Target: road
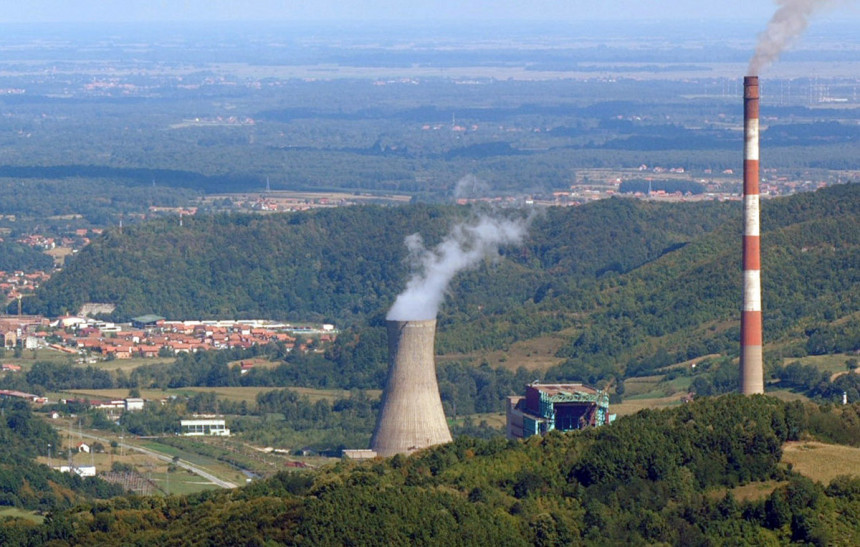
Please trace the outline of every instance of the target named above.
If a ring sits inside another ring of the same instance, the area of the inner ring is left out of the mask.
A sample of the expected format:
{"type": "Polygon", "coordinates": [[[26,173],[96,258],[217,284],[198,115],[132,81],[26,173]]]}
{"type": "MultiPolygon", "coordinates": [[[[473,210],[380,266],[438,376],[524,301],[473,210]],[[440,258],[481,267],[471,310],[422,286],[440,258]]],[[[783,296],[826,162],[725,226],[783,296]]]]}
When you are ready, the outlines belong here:
{"type": "MultiPolygon", "coordinates": [[[[123,442],[118,442],[118,447],[143,453],[187,470],[207,480],[220,487],[229,489],[236,488],[236,484],[220,479],[212,474],[183,460],[174,461],[172,457],[165,455],[153,450],[130,444],[123,442]]],[[[112,440],[87,433],[80,432],[76,432],[77,435],[97,441],[109,446],[112,440]]]]}

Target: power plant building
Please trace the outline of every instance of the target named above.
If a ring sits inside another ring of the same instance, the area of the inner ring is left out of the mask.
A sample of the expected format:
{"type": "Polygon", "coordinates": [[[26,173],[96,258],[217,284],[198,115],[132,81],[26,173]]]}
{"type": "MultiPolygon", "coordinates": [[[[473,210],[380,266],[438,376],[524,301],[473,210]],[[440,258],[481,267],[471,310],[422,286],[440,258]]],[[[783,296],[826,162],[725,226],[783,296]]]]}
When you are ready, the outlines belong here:
{"type": "Polygon", "coordinates": [[[506,431],[508,439],[523,438],[546,433],[553,430],[567,431],[599,426],[610,423],[614,417],[609,414],[609,397],[606,392],[581,384],[540,384],[534,383],[526,386],[525,396],[508,397],[506,410],[507,418],[507,426],[506,431]]]}

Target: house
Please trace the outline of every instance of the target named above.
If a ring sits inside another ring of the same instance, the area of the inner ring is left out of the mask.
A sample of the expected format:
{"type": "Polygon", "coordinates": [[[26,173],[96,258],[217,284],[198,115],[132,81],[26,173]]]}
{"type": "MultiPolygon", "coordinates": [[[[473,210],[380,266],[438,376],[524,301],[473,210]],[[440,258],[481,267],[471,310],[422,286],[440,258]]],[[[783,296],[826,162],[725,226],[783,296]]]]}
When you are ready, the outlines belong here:
{"type": "Polygon", "coordinates": [[[0,340],[2,343],[4,348],[13,348],[17,346],[18,340],[18,336],[16,330],[8,330],[10,331],[0,332],[0,340]]]}
{"type": "Polygon", "coordinates": [[[149,358],[153,357],[157,357],[161,347],[156,345],[140,345],[137,349],[142,357],[146,357],[149,358]]]}
{"type": "Polygon", "coordinates": [[[136,411],[143,411],[145,402],[143,398],[125,398],[125,411],[131,412],[136,411]]]}
{"type": "Polygon", "coordinates": [[[91,449],[90,445],[84,442],[79,442],[76,447],[79,452],[87,453],[91,453],[91,449]]]}

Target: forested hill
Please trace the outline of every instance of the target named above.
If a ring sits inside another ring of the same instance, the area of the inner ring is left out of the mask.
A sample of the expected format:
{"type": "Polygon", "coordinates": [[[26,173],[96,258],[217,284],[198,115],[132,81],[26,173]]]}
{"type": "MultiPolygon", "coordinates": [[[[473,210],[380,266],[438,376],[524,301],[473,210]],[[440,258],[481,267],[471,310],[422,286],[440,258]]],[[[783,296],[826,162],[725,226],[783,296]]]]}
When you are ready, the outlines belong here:
{"type": "MultiPolygon", "coordinates": [[[[557,354],[568,361],[551,375],[595,382],[619,372],[640,372],[710,353],[737,354],[741,282],[741,203],[657,203],[626,199],[610,199],[575,208],[550,208],[535,216],[523,246],[503,249],[503,259],[458,275],[441,310],[437,349],[443,353],[504,348],[516,341],[551,333],[569,340],[557,354]]],[[[453,224],[476,213],[470,208],[419,205],[393,208],[352,207],[282,215],[235,215],[187,219],[183,227],[163,220],[108,233],[83,250],[26,305],[28,311],[58,315],[88,301],[116,303],[118,319],[153,312],[173,319],[211,317],[255,317],[333,321],[341,326],[376,325],[407,279],[405,235],[420,232],[427,245],[435,245],[453,224]]],[[[764,324],[767,354],[774,347],[785,356],[849,351],[860,348],[860,199],[860,185],[850,184],[763,202],[762,223],[764,324]]]]}
{"type": "MultiPolygon", "coordinates": [[[[419,232],[428,246],[436,245],[453,224],[477,212],[470,208],[416,205],[405,207],[351,207],[278,215],[239,215],[187,218],[181,227],[176,222],[160,221],[125,228],[122,234],[115,230],[92,242],[38,293],[38,298],[27,303],[28,310],[53,315],[73,311],[86,301],[116,303],[120,319],[151,312],[175,319],[210,317],[263,317],[279,319],[327,319],[342,323],[383,313],[403,288],[408,274],[404,237],[419,232]]],[[[478,275],[460,279],[478,286],[453,285],[451,301],[480,299],[494,309],[518,307],[541,287],[555,281],[592,278],[611,271],[622,272],[636,268],[738,216],[728,204],[707,203],[678,206],[612,199],[577,208],[553,208],[539,214],[531,226],[528,240],[522,248],[504,250],[509,256],[498,271],[480,268],[478,275]]]]}
{"type": "MultiPolygon", "coordinates": [[[[629,376],[643,375],[659,367],[707,354],[736,354],[738,345],[741,285],[740,228],[732,223],[626,275],[603,280],[602,305],[595,306],[569,345],[560,351],[569,360],[555,373],[559,377],[575,377],[595,381],[622,370],[629,376]]],[[[822,191],[762,202],[762,278],[765,357],[796,356],[845,352],[860,349],[860,226],[860,184],[836,186],[822,191]]]]}
{"type": "Polygon", "coordinates": [[[464,437],[410,456],[356,463],[347,460],[312,474],[284,473],[233,491],[211,491],[184,497],[134,497],[78,506],[73,510],[54,513],[41,527],[9,526],[0,529],[0,539],[7,545],[103,545],[107,544],[198,545],[582,545],[705,545],[744,542],[755,545],[812,544],[857,545],[860,540],[860,479],[841,475],[825,486],[798,475],[780,462],[784,442],[803,438],[857,445],[860,441],[857,404],[837,409],[764,397],[727,396],[719,399],[703,399],[671,410],[645,411],[619,420],[611,426],[566,434],[555,432],[522,442],[497,439],[482,441],[464,437]],[[753,498],[741,501],[734,488],[744,484],[753,498]]]}

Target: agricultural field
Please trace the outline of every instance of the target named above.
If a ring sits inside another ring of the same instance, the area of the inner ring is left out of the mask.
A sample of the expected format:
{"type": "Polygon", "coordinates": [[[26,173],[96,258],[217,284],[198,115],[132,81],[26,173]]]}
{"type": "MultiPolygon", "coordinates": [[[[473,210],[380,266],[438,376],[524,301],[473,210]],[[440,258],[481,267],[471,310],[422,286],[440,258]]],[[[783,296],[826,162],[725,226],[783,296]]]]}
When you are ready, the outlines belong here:
{"type": "Polygon", "coordinates": [[[851,360],[858,360],[857,356],[843,353],[838,354],[822,355],[812,355],[800,358],[783,358],[783,366],[798,362],[804,365],[810,365],[815,366],[818,370],[836,375],[849,371],[845,363],[851,360]]]}
{"type": "MultiPolygon", "coordinates": [[[[159,400],[163,398],[172,396],[181,397],[189,397],[199,393],[214,393],[218,398],[234,402],[245,402],[249,404],[255,403],[258,394],[285,389],[308,397],[311,402],[322,400],[332,401],[351,397],[353,393],[349,390],[335,389],[320,389],[286,386],[256,386],[252,387],[187,387],[171,389],[139,389],[140,397],[149,400],[159,400]]],[[[67,397],[81,397],[104,400],[111,399],[121,399],[129,396],[129,389],[111,389],[70,390],[60,393],[49,394],[52,398],[67,397]]],[[[381,397],[382,390],[364,390],[365,395],[373,400],[381,397]]]]}
{"type": "Polygon", "coordinates": [[[815,481],[827,484],[837,476],[846,475],[860,476],[860,448],[841,445],[835,445],[809,441],[787,442],[784,449],[782,461],[792,465],[793,470],[802,474],[815,481]]]}

